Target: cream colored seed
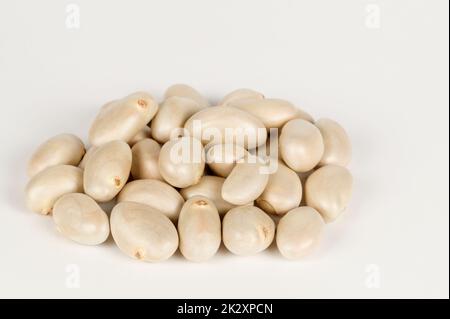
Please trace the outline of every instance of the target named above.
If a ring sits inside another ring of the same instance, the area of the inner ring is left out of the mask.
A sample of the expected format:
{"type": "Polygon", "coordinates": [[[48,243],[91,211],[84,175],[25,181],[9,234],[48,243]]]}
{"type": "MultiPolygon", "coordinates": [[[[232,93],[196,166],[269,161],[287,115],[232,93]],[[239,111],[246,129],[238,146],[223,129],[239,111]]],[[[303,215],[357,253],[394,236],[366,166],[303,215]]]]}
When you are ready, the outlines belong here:
{"type": "Polygon", "coordinates": [[[133,258],[149,262],[156,262],[165,260],[174,254],[178,247],[178,235],[175,227],[168,217],[159,211],[147,205],[133,202],[121,202],[114,207],[111,213],[111,233],[119,249],[127,255],[133,258]]]}
{"type": "Polygon", "coordinates": [[[290,210],[299,206],[302,196],[302,185],[299,177],[296,172],[295,172],[283,164],[282,163],[278,163],[277,171],[270,175],[268,183],[262,194],[258,198],[256,201],[256,205],[268,213],[280,215],[285,213],[290,210]]]}
{"type": "MultiPolygon", "coordinates": [[[[139,131],[128,143],[130,146],[131,147],[133,146],[140,141],[147,139],[152,137],[151,132],[151,130],[149,126],[144,126],[144,128],[139,131]]],[[[154,120],[153,118],[152,122],[154,120]]]]}
{"type": "Polygon", "coordinates": [[[227,177],[235,166],[236,162],[248,155],[248,153],[246,149],[239,145],[233,144],[218,144],[212,146],[207,150],[206,155],[206,162],[210,169],[217,175],[223,177],[227,177]]]}
{"type": "Polygon", "coordinates": [[[57,227],[58,231],[66,237],[78,243],[86,245],[97,245],[103,243],[109,237],[109,220],[106,214],[94,200],[85,194],[77,193],[65,194],[57,200],[54,206],[53,213],[53,219],[57,227]]]}
{"type": "Polygon", "coordinates": [[[322,216],[327,223],[334,221],[344,211],[348,204],[351,197],[353,180],[351,174],[346,168],[334,165],[327,165],[318,169],[308,177],[305,187],[306,204],[311,207],[315,208],[322,216]]]}
{"type": "Polygon", "coordinates": [[[276,240],[277,246],[281,254],[288,259],[299,259],[309,254],[316,249],[320,241],[324,226],[324,222],[320,214],[314,209],[310,207],[299,207],[290,211],[284,216],[280,220],[277,227],[276,240]]]}
{"type": "Polygon", "coordinates": [[[57,165],[70,165],[77,166],[85,153],[85,148],[83,143],[77,136],[70,134],[60,134],[49,139],[38,147],[31,157],[28,163],[28,176],[31,177],[49,167],[57,165]]]}
{"type": "Polygon", "coordinates": [[[199,111],[204,107],[194,100],[184,97],[172,96],[165,100],[157,114],[152,120],[151,125],[152,135],[154,139],[161,143],[165,143],[170,139],[175,137],[172,135],[181,135],[185,122],[194,114],[199,111]]]}
{"type": "Polygon", "coordinates": [[[307,113],[297,108],[291,103],[285,100],[277,99],[254,99],[240,99],[229,103],[228,105],[238,108],[251,114],[263,122],[266,128],[280,128],[290,120],[299,118],[313,123],[313,118],[307,113]]]}
{"type": "Polygon", "coordinates": [[[247,256],[248,255],[253,255],[266,249],[272,243],[275,232],[275,225],[272,219],[260,209],[256,207],[248,205],[234,208],[225,215],[223,220],[222,235],[224,244],[228,250],[237,255],[247,256]]]}
{"type": "Polygon", "coordinates": [[[98,147],[90,157],[85,166],[84,173],[84,189],[85,193],[97,201],[102,202],[106,202],[114,198],[124,186],[128,179],[130,173],[132,158],[131,150],[128,144],[122,141],[113,141],[98,147]]]}
{"type": "Polygon", "coordinates": [[[78,163],[78,167],[84,169],[86,165],[87,162],[92,155],[94,153],[97,148],[96,146],[91,146],[86,152],[83,157],[79,164],[78,163]]]}
{"type": "Polygon", "coordinates": [[[161,146],[155,141],[151,139],[147,138],[136,143],[131,149],[132,153],[132,159],[131,174],[134,179],[154,179],[163,180],[163,179],[159,171],[158,162],[161,146]]]}
{"type": "Polygon", "coordinates": [[[311,170],[318,164],[322,157],[324,152],[324,148],[323,139],[319,130],[319,129],[309,122],[301,119],[294,119],[285,124],[285,125],[282,129],[279,140],[279,144],[281,156],[285,163],[292,169],[297,172],[305,172],[311,170]]]}
{"type": "Polygon", "coordinates": [[[331,164],[343,166],[347,166],[350,161],[352,152],[351,147],[351,143],[349,138],[345,130],[336,122],[332,120],[323,118],[318,120],[315,124],[319,129],[323,138],[324,144],[324,153],[320,161],[319,166],[327,165],[331,164]]]}
{"type": "Polygon", "coordinates": [[[167,142],[161,149],[158,164],[160,173],[164,180],[174,187],[185,188],[198,183],[203,174],[205,166],[204,150],[202,144],[194,138],[190,137],[181,137],[181,138],[167,142]]]}
{"type": "Polygon", "coordinates": [[[238,89],[231,92],[225,96],[219,104],[220,105],[229,105],[229,104],[239,100],[246,99],[263,99],[265,98],[263,94],[259,92],[255,91],[251,89],[241,88],[243,89],[238,89]]]}
{"type": "Polygon", "coordinates": [[[177,220],[181,209],[184,203],[183,197],[171,186],[161,181],[153,179],[145,179],[141,180],[137,180],[127,183],[117,197],[117,202],[136,202],[145,204],[161,212],[173,221],[177,220]]]}
{"type": "Polygon", "coordinates": [[[236,206],[228,202],[223,199],[221,194],[222,186],[225,180],[226,179],[216,176],[203,176],[198,183],[189,187],[181,189],[180,192],[186,201],[187,200],[195,196],[202,196],[207,198],[212,201],[218,210],[219,214],[223,215],[232,208],[236,206]]]}
{"type": "Polygon", "coordinates": [[[180,213],[178,224],[178,228],[180,244],[179,245],[181,252],[186,259],[197,262],[205,261],[213,257],[216,253],[220,246],[221,240],[221,223],[218,211],[213,202],[205,197],[199,196],[195,196],[186,201],[180,213]]]}
{"type": "Polygon", "coordinates": [[[114,101],[107,104],[102,108],[93,123],[89,131],[89,140],[92,145],[98,146],[111,141],[118,140],[129,142],[147,125],[154,116],[158,110],[158,105],[154,100],[152,96],[145,92],[136,92],[120,100],[114,101]]]}
{"type": "Polygon", "coordinates": [[[191,87],[185,84],[177,84],[170,86],[166,91],[164,95],[165,99],[167,99],[174,96],[181,97],[189,98],[195,101],[202,107],[208,107],[209,103],[198,91],[191,87]]]}
{"type": "Polygon", "coordinates": [[[27,207],[32,211],[46,215],[52,212],[53,206],[57,199],[63,195],[69,193],[83,192],[83,170],[77,167],[68,165],[57,165],[45,169],[33,177],[28,183],[25,190],[27,207]]]}

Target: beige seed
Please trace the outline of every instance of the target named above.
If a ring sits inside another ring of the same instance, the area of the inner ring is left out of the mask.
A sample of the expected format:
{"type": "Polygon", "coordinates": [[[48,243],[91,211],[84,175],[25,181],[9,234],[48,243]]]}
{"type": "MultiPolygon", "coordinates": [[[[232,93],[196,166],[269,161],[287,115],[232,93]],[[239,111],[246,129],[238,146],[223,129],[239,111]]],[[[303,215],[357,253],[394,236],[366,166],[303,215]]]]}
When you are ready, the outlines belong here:
{"type": "Polygon", "coordinates": [[[151,138],[151,130],[149,126],[146,126],[138,132],[128,143],[130,146],[131,147],[133,146],[140,141],[141,141],[145,139],[151,138]]]}
{"type": "Polygon", "coordinates": [[[87,162],[92,155],[94,153],[97,148],[96,146],[91,146],[86,152],[83,157],[79,164],[78,163],[78,167],[84,169],[86,165],[87,162]]]}
{"type": "Polygon", "coordinates": [[[225,180],[224,178],[216,176],[203,176],[198,183],[189,187],[181,189],[180,193],[184,198],[186,200],[191,198],[195,196],[202,196],[207,198],[212,201],[218,210],[219,214],[223,215],[236,205],[234,205],[228,202],[223,199],[221,194],[222,186],[225,180]]]}
{"type": "Polygon", "coordinates": [[[134,179],[155,179],[162,180],[162,177],[159,171],[158,162],[161,146],[155,141],[151,139],[147,138],[136,143],[131,149],[132,153],[132,159],[131,174],[134,179]]]}
{"type": "Polygon", "coordinates": [[[78,243],[86,245],[97,245],[103,243],[109,237],[109,220],[106,214],[94,200],[85,194],[77,193],[72,193],[61,196],[55,203],[53,211],[53,219],[57,227],[58,231],[66,237],[78,243]]]}
{"type": "Polygon", "coordinates": [[[158,163],[161,176],[172,186],[180,188],[185,188],[198,183],[203,174],[205,166],[204,150],[202,144],[197,139],[190,137],[181,137],[181,138],[167,142],[161,149],[158,163]]]}
{"type": "Polygon", "coordinates": [[[158,110],[158,105],[155,101],[152,96],[145,92],[136,92],[120,100],[114,101],[109,103],[102,108],[92,124],[89,133],[89,140],[92,145],[98,146],[111,141],[120,140],[127,142],[131,141],[150,121],[154,116],[158,110]]]}
{"type": "Polygon", "coordinates": [[[205,106],[202,106],[195,101],[189,98],[174,96],[167,98],[161,106],[160,109],[152,121],[151,124],[152,135],[154,139],[161,143],[166,143],[169,139],[182,136],[184,124],[192,115],[201,110],[205,106]]]}
{"type": "Polygon", "coordinates": [[[45,169],[34,176],[28,183],[25,191],[26,199],[26,203],[29,209],[35,212],[46,215],[52,212],[53,206],[57,199],[63,195],[69,193],[83,192],[83,170],[77,167],[68,165],[57,165],[45,169]]]}
{"type": "Polygon", "coordinates": [[[299,206],[302,196],[302,185],[299,177],[296,172],[295,172],[283,164],[282,163],[278,163],[277,171],[270,175],[268,183],[264,191],[256,201],[256,205],[262,209],[267,213],[280,215],[285,213],[290,210],[299,206]]]}
{"type": "Polygon", "coordinates": [[[277,227],[276,240],[277,246],[280,252],[285,258],[292,259],[299,259],[309,254],[316,249],[320,241],[324,226],[324,222],[320,214],[314,209],[310,207],[299,207],[290,211],[284,216],[280,220],[277,227]]]}
{"type": "Polygon", "coordinates": [[[151,179],[144,179],[142,180],[137,180],[127,183],[117,197],[117,202],[136,202],[145,204],[161,212],[173,221],[176,221],[184,202],[183,198],[176,189],[162,181],[151,179]]]}
{"type": "Polygon", "coordinates": [[[289,121],[297,118],[312,122],[313,118],[307,113],[297,108],[291,103],[285,100],[277,99],[253,99],[242,99],[229,103],[229,105],[238,108],[251,114],[263,122],[266,128],[280,128],[289,121]]]}
{"type": "Polygon", "coordinates": [[[180,213],[178,222],[179,244],[180,250],[184,257],[191,261],[200,262],[205,261],[213,257],[216,253],[220,246],[221,240],[221,223],[217,208],[212,201],[205,197],[200,196],[196,196],[186,201],[180,213]]]}
{"type": "Polygon", "coordinates": [[[168,217],[159,211],[147,205],[131,202],[121,202],[114,207],[111,213],[111,232],[115,242],[121,251],[130,257],[148,262],[156,262],[165,260],[174,254],[178,247],[178,235],[175,227],[168,217]]]}
{"type": "Polygon", "coordinates": [[[285,124],[285,125],[282,129],[279,140],[279,144],[281,156],[285,163],[292,169],[297,172],[305,172],[314,168],[320,161],[324,152],[324,146],[322,137],[319,129],[309,122],[301,119],[294,119],[285,124]]]}
{"type": "Polygon", "coordinates": [[[195,114],[186,121],[185,128],[190,135],[202,141],[203,145],[210,144],[208,145],[231,143],[240,145],[249,150],[265,143],[267,138],[267,130],[261,121],[249,113],[230,106],[216,106],[203,109],[195,114]]]}
{"type": "Polygon", "coordinates": [[[217,144],[208,148],[206,155],[206,162],[211,170],[217,175],[223,177],[227,177],[235,166],[236,162],[245,157],[248,153],[246,149],[239,145],[235,144],[217,144]]]}
{"type": "Polygon", "coordinates": [[[49,139],[38,147],[31,157],[28,163],[28,176],[31,177],[49,167],[57,165],[70,165],[77,166],[85,153],[85,148],[83,143],[77,136],[70,134],[60,134],[49,139]]]}
{"type": "Polygon", "coordinates": [[[327,165],[318,169],[308,177],[305,187],[305,195],[307,205],[317,210],[322,216],[324,220],[328,223],[333,221],[344,211],[348,204],[351,197],[353,180],[351,174],[346,168],[334,165],[327,165]]]}
{"type": "Polygon", "coordinates": [[[97,201],[102,202],[106,202],[114,198],[124,186],[128,179],[130,172],[132,159],[131,150],[128,144],[122,141],[113,141],[98,147],[90,157],[85,166],[84,173],[84,187],[85,193],[97,201]]]}
{"type": "Polygon", "coordinates": [[[237,255],[247,256],[248,255],[253,255],[266,249],[272,243],[275,232],[275,225],[272,219],[260,209],[256,207],[248,205],[234,208],[227,213],[224,217],[222,226],[222,234],[224,244],[228,250],[237,255]]]}
{"type": "Polygon", "coordinates": [[[231,92],[225,96],[219,104],[220,105],[227,105],[236,101],[244,99],[264,99],[264,95],[262,93],[255,91],[251,89],[241,88],[243,89],[238,89],[231,92]]]}
{"type": "Polygon", "coordinates": [[[165,99],[167,99],[173,96],[189,98],[197,102],[201,107],[205,107],[209,106],[209,103],[198,91],[191,87],[185,84],[177,84],[170,86],[166,91],[164,95],[165,99]]]}
{"type": "Polygon", "coordinates": [[[334,121],[329,119],[324,118],[318,120],[315,124],[319,129],[323,138],[324,144],[324,153],[321,160],[319,164],[320,166],[332,164],[342,166],[347,166],[350,161],[351,157],[351,143],[349,138],[345,130],[338,123],[334,121]]]}

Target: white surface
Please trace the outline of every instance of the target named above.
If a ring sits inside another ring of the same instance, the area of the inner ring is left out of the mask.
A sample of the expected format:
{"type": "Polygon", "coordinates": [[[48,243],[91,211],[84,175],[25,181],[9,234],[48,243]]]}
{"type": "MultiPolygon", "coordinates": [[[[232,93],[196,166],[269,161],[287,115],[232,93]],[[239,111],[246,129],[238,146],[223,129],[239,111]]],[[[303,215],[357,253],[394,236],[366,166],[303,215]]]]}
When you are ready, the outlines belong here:
{"type": "Polygon", "coordinates": [[[377,0],[316,1],[278,0],[105,1],[74,0],[80,7],[80,29],[66,29],[66,1],[18,1],[0,2],[0,70],[1,144],[0,297],[272,297],[321,298],[336,297],[449,297],[448,64],[448,1],[377,0]],[[26,183],[25,168],[27,158],[40,142],[60,132],[73,132],[84,138],[97,109],[105,102],[139,89],[145,89],[160,97],[166,87],[175,82],[187,82],[215,101],[234,88],[249,87],[262,91],[268,96],[289,99],[319,118],[325,116],[339,121],[348,131],[353,142],[354,156],[350,167],[355,177],[354,197],[347,212],[337,223],[328,226],[323,244],[317,254],[302,262],[287,262],[274,250],[249,258],[240,258],[224,252],[206,264],[189,263],[178,255],[162,264],[139,263],[126,257],[111,243],[98,247],[82,247],[63,238],[55,231],[52,220],[27,211],[23,203],[23,189],[26,183]],[[367,9],[374,13],[372,3],[380,9],[380,28],[366,27],[367,9]],[[80,288],[70,288],[74,278],[72,263],[80,270],[80,288]],[[367,280],[376,279],[379,270],[379,288],[368,288],[367,280]]]}

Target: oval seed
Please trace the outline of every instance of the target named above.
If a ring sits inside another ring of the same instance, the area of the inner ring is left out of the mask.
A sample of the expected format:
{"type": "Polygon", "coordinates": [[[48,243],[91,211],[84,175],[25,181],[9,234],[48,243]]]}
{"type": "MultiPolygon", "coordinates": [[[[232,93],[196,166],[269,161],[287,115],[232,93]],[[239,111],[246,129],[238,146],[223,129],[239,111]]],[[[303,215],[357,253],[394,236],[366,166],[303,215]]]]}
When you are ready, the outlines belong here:
{"type": "Polygon", "coordinates": [[[324,227],[324,222],[321,216],[314,208],[308,207],[299,207],[290,211],[284,216],[280,220],[277,227],[276,240],[277,246],[280,252],[285,258],[292,259],[299,259],[311,253],[319,244],[324,227]]]}
{"type": "Polygon", "coordinates": [[[316,166],[321,159],[324,152],[324,146],[322,137],[319,129],[309,122],[301,119],[295,119],[290,121],[283,127],[279,140],[279,147],[282,159],[292,169],[297,172],[305,172],[310,170],[316,166]]]}
{"type": "Polygon", "coordinates": [[[267,185],[263,192],[256,201],[256,205],[262,209],[267,213],[280,215],[285,213],[294,208],[299,206],[302,198],[302,185],[299,177],[296,172],[279,162],[277,169],[275,172],[269,175],[269,180],[267,185]]]}
{"type": "Polygon", "coordinates": [[[279,99],[241,99],[230,103],[228,105],[238,108],[251,114],[262,121],[266,128],[280,128],[290,120],[299,118],[313,123],[313,118],[307,113],[297,108],[291,103],[285,100],[279,99]]]}
{"type": "Polygon", "coordinates": [[[83,192],[83,170],[77,167],[68,165],[57,165],[45,169],[34,176],[28,183],[25,190],[27,207],[31,210],[46,215],[52,212],[53,206],[57,199],[63,195],[69,193],[83,192]]]}
{"type": "Polygon", "coordinates": [[[31,157],[28,163],[28,176],[31,177],[51,166],[60,165],[64,165],[62,164],[77,166],[85,153],[85,148],[83,143],[77,136],[70,134],[60,134],[49,139],[38,147],[31,157]]]}
{"type": "Polygon", "coordinates": [[[207,198],[213,202],[218,211],[220,215],[222,215],[229,211],[232,208],[236,206],[226,201],[222,197],[221,192],[223,184],[226,179],[216,176],[203,176],[198,183],[189,187],[180,190],[180,194],[187,200],[195,196],[202,196],[207,198]]]}
{"type": "Polygon", "coordinates": [[[146,126],[138,132],[128,143],[130,146],[131,147],[135,145],[136,143],[145,139],[151,138],[151,130],[149,126],[146,126]]]}
{"type": "Polygon", "coordinates": [[[227,105],[233,102],[244,99],[263,99],[265,98],[263,94],[259,92],[255,91],[251,89],[241,88],[243,89],[238,89],[231,92],[225,96],[219,104],[222,105],[227,105]]]}
{"type": "Polygon", "coordinates": [[[125,142],[131,141],[150,121],[154,116],[158,110],[158,105],[155,101],[152,96],[145,92],[136,92],[120,100],[114,101],[109,103],[102,108],[92,124],[89,133],[89,140],[92,145],[98,146],[105,143],[116,140],[121,140],[125,142]]]}
{"type": "Polygon", "coordinates": [[[152,135],[155,140],[161,143],[165,143],[176,135],[180,135],[186,121],[194,114],[204,107],[199,104],[195,101],[189,98],[174,96],[167,98],[161,106],[160,109],[156,115],[152,120],[151,125],[152,135]]]}
{"type": "Polygon", "coordinates": [[[147,138],[136,143],[131,149],[132,153],[132,159],[131,174],[134,179],[155,179],[162,180],[162,177],[159,171],[158,162],[161,146],[155,141],[151,139],[147,138]]]}
{"type": "Polygon", "coordinates": [[[145,204],[161,212],[173,221],[176,221],[184,202],[183,198],[176,189],[162,181],[151,179],[145,179],[141,180],[137,180],[127,183],[118,196],[117,201],[120,202],[136,202],[145,204]]]}
{"type": "Polygon", "coordinates": [[[322,216],[324,220],[328,223],[333,221],[344,211],[348,204],[351,197],[353,183],[351,174],[346,168],[334,165],[328,165],[320,168],[313,172],[307,179],[305,187],[305,196],[307,205],[317,210],[322,216]]]}
{"type": "Polygon", "coordinates": [[[189,98],[197,102],[201,107],[205,107],[209,106],[209,103],[198,91],[191,87],[185,84],[177,84],[170,86],[166,91],[164,95],[165,99],[167,99],[173,96],[189,98]]]}
{"type": "Polygon", "coordinates": [[[224,244],[228,250],[237,255],[253,255],[266,249],[272,243],[275,232],[275,224],[271,218],[259,208],[252,206],[241,206],[232,209],[224,216],[223,223],[223,240],[224,244]]]}
{"type": "Polygon", "coordinates": [[[319,164],[320,166],[332,164],[342,166],[347,166],[350,161],[351,157],[351,143],[349,138],[345,130],[336,122],[329,119],[324,118],[317,120],[315,124],[319,129],[323,138],[324,144],[324,152],[319,164]]]}
{"type": "Polygon", "coordinates": [[[220,246],[221,240],[221,223],[218,211],[213,202],[207,198],[200,196],[196,196],[186,201],[180,213],[178,222],[179,244],[180,251],[186,259],[197,262],[205,261],[213,257],[216,253],[220,246]]]}
{"type": "Polygon", "coordinates": [[[202,144],[194,138],[190,137],[181,137],[181,138],[167,142],[161,149],[158,163],[160,172],[160,173],[166,182],[175,187],[184,188],[198,183],[203,174],[205,166],[204,151],[202,144]]]}
{"type": "Polygon", "coordinates": [[[217,144],[212,146],[207,150],[206,155],[206,162],[211,170],[217,175],[223,177],[227,177],[231,172],[237,162],[248,154],[247,150],[241,146],[236,144],[217,144]]]}
{"type": "Polygon", "coordinates": [[[261,163],[260,159],[252,156],[242,162],[238,162],[224,182],[222,189],[222,198],[228,202],[237,205],[244,205],[257,199],[263,192],[269,180],[269,175],[263,171],[265,164],[261,163]]]}
{"type": "Polygon", "coordinates": [[[84,169],[86,165],[87,162],[92,155],[94,153],[97,148],[96,146],[91,146],[86,152],[83,157],[79,164],[78,163],[78,167],[84,169]]]}
{"type": "Polygon", "coordinates": [[[254,148],[265,143],[267,138],[267,130],[261,121],[252,115],[246,112],[231,106],[216,106],[203,109],[195,114],[186,121],[185,128],[190,135],[202,141],[203,144],[220,144],[231,143],[240,145],[248,149],[254,148]]]}
{"type": "Polygon", "coordinates": [[[114,198],[124,186],[128,179],[130,172],[132,159],[131,150],[128,144],[122,141],[113,141],[98,147],[90,157],[85,166],[84,173],[84,187],[85,193],[97,201],[102,202],[106,202],[114,198]]]}
{"type": "Polygon", "coordinates": [[[174,254],[178,246],[178,235],[175,227],[168,217],[157,210],[147,205],[131,202],[121,202],[114,207],[111,213],[111,231],[113,238],[120,250],[130,257],[140,260],[151,262],[164,261],[174,254]]]}
{"type": "Polygon", "coordinates": [[[109,237],[109,220],[106,214],[94,200],[85,194],[77,193],[72,193],[61,196],[55,203],[53,211],[53,219],[57,227],[58,231],[66,237],[78,243],[88,245],[97,245],[103,243],[109,237]]]}

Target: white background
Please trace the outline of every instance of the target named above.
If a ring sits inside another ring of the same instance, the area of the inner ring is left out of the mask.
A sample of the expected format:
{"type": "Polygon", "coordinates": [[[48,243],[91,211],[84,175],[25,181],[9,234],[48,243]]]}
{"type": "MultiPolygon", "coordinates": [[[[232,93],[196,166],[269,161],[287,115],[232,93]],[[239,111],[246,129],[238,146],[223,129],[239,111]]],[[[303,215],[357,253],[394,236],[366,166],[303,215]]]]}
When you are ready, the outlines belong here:
{"type": "Polygon", "coordinates": [[[255,0],[73,1],[80,7],[80,29],[66,28],[66,1],[2,1],[0,5],[0,106],[1,110],[0,257],[0,297],[158,297],[162,298],[227,297],[319,298],[342,297],[449,297],[449,228],[448,15],[448,0],[347,0],[343,1],[255,0]],[[143,88],[160,98],[166,87],[175,82],[190,83],[214,101],[234,88],[249,87],[262,91],[267,96],[291,100],[318,118],[329,117],[339,121],[348,131],[353,143],[354,155],[350,166],[355,178],[354,195],[349,209],[339,221],[328,226],[322,246],[316,254],[300,262],[282,260],[275,247],[253,258],[234,257],[223,249],[213,260],[204,264],[189,263],[178,254],[166,262],[158,264],[141,263],[128,258],[117,249],[112,241],[97,247],[84,247],[62,238],[56,231],[52,220],[26,210],[23,201],[26,161],[36,146],[50,136],[63,132],[75,133],[85,139],[92,120],[102,103],[143,88]],[[79,289],[72,285],[79,269],[79,289]],[[379,25],[371,19],[379,8],[379,25]]]}

